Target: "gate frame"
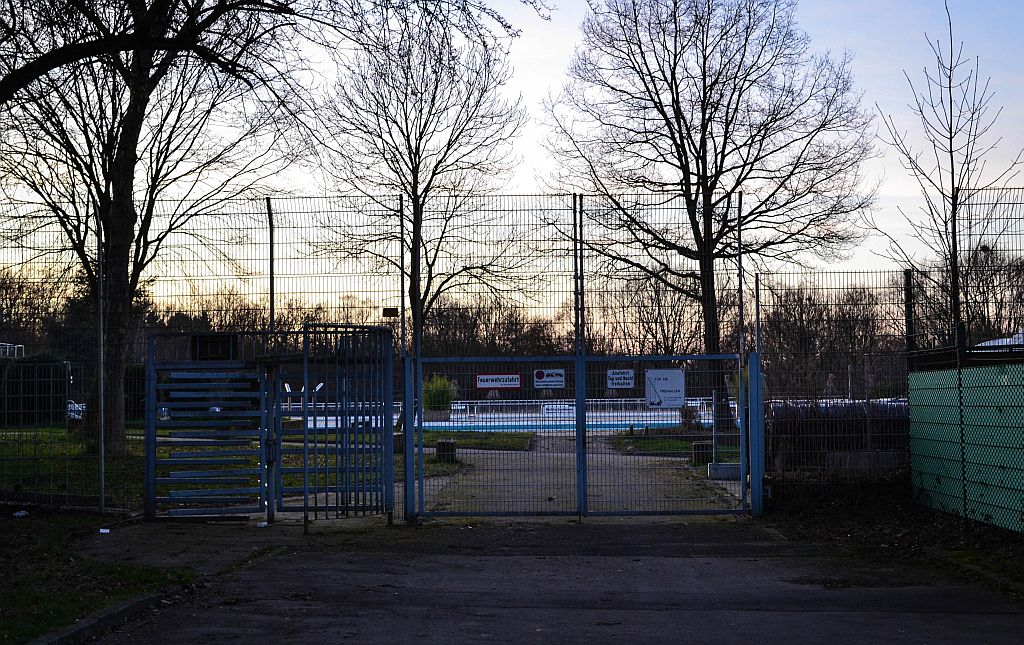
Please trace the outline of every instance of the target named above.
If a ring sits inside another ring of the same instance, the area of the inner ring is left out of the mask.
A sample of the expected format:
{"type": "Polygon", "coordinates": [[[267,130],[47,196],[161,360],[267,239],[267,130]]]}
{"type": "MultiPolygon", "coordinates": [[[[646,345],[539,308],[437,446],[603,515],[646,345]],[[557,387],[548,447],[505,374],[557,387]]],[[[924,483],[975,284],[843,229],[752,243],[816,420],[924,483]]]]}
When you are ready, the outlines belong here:
{"type": "Polygon", "coordinates": [[[576,366],[575,391],[575,426],[577,511],[519,512],[475,512],[468,515],[506,517],[517,516],[639,516],[728,515],[750,514],[758,518],[763,512],[764,438],[763,392],[760,355],[757,351],[742,356],[735,353],[655,355],[584,355],[580,354],[489,357],[403,357],[403,369],[405,380],[403,414],[404,432],[404,520],[411,525],[417,523],[421,517],[467,516],[464,512],[427,512],[425,508],[425,483],[422,447],[417,445],[417,437],[422,429],[422,409],[418,403],[422,400],[423,368],[425,364],[509,363],[570,362],[576,366]],[[656,511],[590,511],[588,507],[587,482],[586,378],[579,378],[589,365],[619,361],[680,361],[685,360],[734,360],[749,369],[745,387],[740,387],[740,401],[736,402],[740,434],[740,470],[741,492],[740,507],[736,509],[656,511]]]}
{"type": "MultiPolygon", "coordinates": [[[[269,339],[290,337],[302,341],[301,352],[291,353],[292,362],[303,366],[302,413],[304,419],[308,411],[308,372],[309,350],[307,339],[312,330],[364,332],[367,339],[379,340],[380,346],[375,354],[371,370],[380,383],[379,391],[381,410],[373,415],[380,418],[380,449],[383,455],[380,494],[382,509],[372,513],[386,516],[391,524],[394,510],[393,426],[394,422],[394,331],[388,326],[333,323],[306,323],[301,330],[293,331],[221,332],[226,336],[246,337],[258,340],[238,347],[257,351],[252,356],[242,357],[232,361],[255,371],[259,379],[259,427],[257,452],[259,461],[259,511],[268,522],[273,522],[277,511],[284,512],[283,489],[277,487],[281,466],[282,419],[281,356],[265,355],[269,339]]],[[[200,335],[218,334],[214,332],[173,332],[151,331],[147,334],[144,457],[144,517],[148,520],[168,518],[172,515],[157,515],[156,501],[157,441],[156,425],[157,401],[157,371],[165,364],[173,368],[182,367],[217,368],[217,361],[182,359],[156,360],[157,338],[185,340],[200,335]]],[[[307,453],[303,466],[303,505],[304,523],[308,528],[310,507],[308,486],[310,474],[309,458],[307,453]]],[[[175,515],[216,517],[225,513],[203,513],[203,509],[185,509],[175,515]]],[[[307,424],[302,433],[308,453],[309,429],[307,424]]]]}

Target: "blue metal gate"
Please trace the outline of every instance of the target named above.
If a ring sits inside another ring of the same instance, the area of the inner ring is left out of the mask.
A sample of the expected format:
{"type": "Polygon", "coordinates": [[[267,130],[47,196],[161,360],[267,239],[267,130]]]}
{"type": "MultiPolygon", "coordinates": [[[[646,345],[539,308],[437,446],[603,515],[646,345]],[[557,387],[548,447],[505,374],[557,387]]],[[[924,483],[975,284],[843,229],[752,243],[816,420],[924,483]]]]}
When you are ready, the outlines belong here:
{"type": "Polygon", "coordinates": [[[415,429],[406,436],[405,503],[407,516],[618,515],[760,513],[763,465],[762,414],[747,411],[762,411],[759,358],[753,353],[742,370],[739,354],[661,356],[537,356],[494,358],[425,358],[406,361],[406,381],[417,384],[406,392],[406,425],[415,429]]]}
{"type": "Polygon", "coordinates": [[[277,513],[301,513],[304,520],[362,514],[391,514],[393,510],[393,352],[390,328],[346,325],[308,325],[300,332],[237,334],[151,334],[148,349],[146,435],[146,516],[232,515],[262,513],[271,521],[277,513]]]}

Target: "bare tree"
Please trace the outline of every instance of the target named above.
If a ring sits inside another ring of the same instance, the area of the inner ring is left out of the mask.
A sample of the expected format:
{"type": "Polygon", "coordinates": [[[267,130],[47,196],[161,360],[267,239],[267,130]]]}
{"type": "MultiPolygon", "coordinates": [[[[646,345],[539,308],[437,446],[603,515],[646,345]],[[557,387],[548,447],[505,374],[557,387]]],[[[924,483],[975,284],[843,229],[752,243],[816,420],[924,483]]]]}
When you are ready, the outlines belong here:
{"type": "Polygon", "coordinates": [[[416,2],[371,10],[365,17],[354,47],[338,57],[339,79],[327,119],[338,140],[331,148],[332,173],[341,183],[367,195],[390,193],[403,196],[401,214],[382,209],[366,226],[350,223],[324,222],[334,235],[316,250],[349,261],[361,259],[386,270],[403,271],[407,280],[414,352],[419,355],[425,317],[443,293],[477,289],[497,293],[509,288],[527,260],[512,250],[517,241],[510,227],[489,240],[483,237],[491,217],[479,199],[510,166],[510,141],[525,119],[518,99],[505,99],[501,93],[509,78],[503,43],[485,30],[468,28],[453,17],[453,11],[425,10],[416,2]]]}
{"type": "Polygon", "coordinates": [[[859,235],[852,219],[872,202],[861,186],[860,164],[871,154],[870,121],[853,89],[848,56],[836,59],[809,51],[809,38],[796,26],[794,0],[589,0],[590,12],[582,27],[582,42],[568,70],[569,81],[560,96],[548,102],[546,109],[552,129],[550,148],[567,169],[556,181],[600,194],[606,204],[591,211],[591,217],[606,239],[588,245],[607,260],[609,270],[637,270],[701,303],[704,351],[715,354],[721,350],[715,270],[723,263],[734,262],[740,253],[737,230],[742,227],[743,251],[750,259],[797,259],[806,254],[827,258],[842,253],[859,235]],[[649,221],[651,203],[616,196],[634,190],[683,201],[681,221],[649,221]]]}
{"type": "Polygon", "coordinates": [[[965,56],[963,43],[955,42],[951,14],[946,3],[947,33],[944,40],[928,38],[933,58],[933,67],[924,69],[924,86],[918,85],[904,72],[914,100],[908,106],[921,128],[919,143],[898,125],[897,121],[879,107],[889,138],[888,142],[896,152],[904,168],[917,183],[923,203],[917,213],[899,212],[911,226],[911,239],[923,247],[929,257],[920,262],[914,251],[894,238],[885,225],[874,222],[873,227],[889,239],[888,256],[908,266],[934,270],[918,272],[919,277],[939,276],[934,283],[948,300],[950,340],[964,319],[963,302],[967,293],[966,282],[985,267],[973,261],[985,257],[984,249],[993,249],[1004,231],[999,229],[1001,219],[996,213],[1001,207],[1000,190],[1016,177],[1024,160],[1024,150],[1020,151],[1000,170],[989,172],[986,164],[1001,140],[992,133],[1002,109],[993,105],[994,92],[990,88],[991,78],[982,78],[978,59],[965,56]]]}
{"type": "MultiPolygon", "coordinates": [[[[257,45],[257,41],[244,42],[254,34],[238,28],[247,22],[258,21],[265,29],[257,40],[265,43],[274,41],[277,34],[300,27],[322,45],[348,32],[348,17],[358,16],[367,7],[386,6],[385,0],[179,0],[2,0],[0,8],[0,104],[6,103],[35,81],[60,68],[106,56],[115,56],[134,51],[154,51],[166,55],[193,54],[223,70],[246,76],[254,71],[244,59],[237,58],[232,50],[211,42],[220,38],[237,39],[235,51],[257,45]],[[108,17],[117,11],[130,12],[132,21],[111,23],[108,17]]],[[[462,24],[484,27],[492,23],[513,36],[518,31],[485,0],[411,0],[426,10],[454,11],[462,24]]],[[[532,8],[543,18],[547,18],[550,8],[545,0],[519,0],[532,8]]]]}
{"type": "MultiPolygon", "coordinates": [[[[20,91],[18,100],[4,104],[0,113],[0,168],[7,197],[38,206],[34,212],[5,221],[2,233],[7,243],[50,253],[62,253],[80,268],[93,299],[101,284],[96,239],[102,239],[104,305],[106,406],[109,422],[105,427],[112,452],[124,449],[123,385],[126,354],[134,307],[147,267],[154,261],[167,237],[186,228],[193,215],[246,190],[276,168],[281,157],[273,144],[280,136],[281,114],[296,112],[288,103],[289,81],[270,74],[271,60],[258,60],[282,43],[258,43],[266,25],[240,20],[229,38],[210,33],[206,44],[228,47],[245,44],[253,49],[235,52],[237,64],[267,73],[256,91],[252,80],[222,70],[199,57],[175,52],[134,51],[56,70],[20,91]],[[56,222],[63,243],[54,248],[52,236],[40,247],[38,237],[56,222]]],[[[112,9],[102,15],[114,27],[133,20],[131,12],[112,9]]],[[[92,422],[98,405],[88,407],[92,422]]],[[[63,28],[74,33],[75,23],[63,28]]]]}
{"type": "Polygon", "coordinates": [[[60,309],[70,290],[70,281],[66,275],[53,268],[23,268],[19,270],[5,268],[0,271],[0,342],[26,345],[29,353],[48,351],[47,327],[59,318],[60,309]]]}
{"type": "Polygon", "coordinates": [[[905,386],[905,347],[903,341],[901,299],[902,285],[893,282],[881,287],[850,285],[840,289],[826,288],[807,282],[795,284],[764,284],[765,298],[761,323],[766,382],[774,396],[796,398],[823,398],[886,396],[901,395],[905,386]]]}
{"type": "Polygon", "coordinates": [[[436,355],[460,352],[472,356],[489,356],[522,354],[549,355],[571,351],[573,340],[572,332],[562,311],[550,317],[529,311],[526,307],[504,298],[479,294],[468,298],[440,297],[426,316],[423,341],[425,353],[436,355]]]}
{"type": "Polygon", "coordinates": [[[626,354],[665,354],[698,353],[700,333],[700,312],[697,303],[676,290],[643,274],[634,277],[610,280],[602,290],[588,294],[588,308],[592,313],[588,322],[588,334],[610,339],[613,351],[626,354]]]}

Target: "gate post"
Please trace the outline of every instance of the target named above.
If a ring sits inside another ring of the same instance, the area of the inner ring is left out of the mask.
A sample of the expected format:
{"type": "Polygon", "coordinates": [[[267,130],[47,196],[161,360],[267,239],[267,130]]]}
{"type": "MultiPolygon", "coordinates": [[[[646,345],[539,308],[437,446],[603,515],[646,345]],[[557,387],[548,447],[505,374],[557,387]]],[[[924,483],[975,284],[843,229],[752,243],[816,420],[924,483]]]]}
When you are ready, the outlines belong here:
{"type": "Polygon", "coordinates": [[[748,364],[749,374],[749,445],[750,459],[749,468],[751,500],[751,511],[754,518],[762,515],[763,511],[765,456],[764,411],[764,398],[761,367],[761,356],[759,352],[749,354],[748,364]]]}
{"type": "Polygon", "coordinates": [[[403,455],[404,471],[403,476],[404,484],[404,519],[407,524],[415,524],[417,520],[416,506],[414,490],[415,484],[414,470],[415,456],[415,442],[414,438],[415,426],[415,381],[413,377],[413,359],[406,355],[403,359],[404,382],[403,423],[403,434],[404,448],[403,455]]]}
{"type": "Polygon", "coordinates": [[[577,475],[577,502],[579,517],[586,517],[588,512],[587,485],[586,419],[587,407],[586,391],[587,366],[585,357],[581,354],[576,355],[575,395],[576,461],[577,475]]]}
{"type": "Polygon", "coordinates": [[[147,341],[146,388],[145,411],[145,473],[144,516],[146,520],[155,520],[155,503],[156,487],[155,483],[156,433],[155,423],[156,409],[155,336],[150,332],[147,341]]]}
{"type": "Polygon", "coordinates": [[[380,332],[378,341],[382,349],[382,359],[384,376],[383,389],[381,393],[382,403],[382,421],[381,426],[383,434],[384,456],[384,486],[385,508],[389,525],[393,523],[394,501],[394,448],[393,444],[394,436],[394,396],[393,392],[394,380],[393,372],[394,368],[392,335],[387,332],[380,332]]]}

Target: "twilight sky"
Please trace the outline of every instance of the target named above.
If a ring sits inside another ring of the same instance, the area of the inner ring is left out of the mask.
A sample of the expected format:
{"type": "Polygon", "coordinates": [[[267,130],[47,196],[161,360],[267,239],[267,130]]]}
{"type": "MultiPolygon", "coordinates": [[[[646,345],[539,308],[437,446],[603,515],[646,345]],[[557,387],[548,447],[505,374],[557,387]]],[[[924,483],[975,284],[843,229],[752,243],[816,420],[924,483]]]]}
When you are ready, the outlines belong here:
{"type": "MultiPolygon", "coordinates": [[[[863,106],[872,109],[876,103],[914,135],[916,124],[906,104],[913,98],[903,74],[905,69],[916,83],[923,80],[923,69],[929,65],[931,53],[925,38],[946,38],[946,18],[942,0],[800,0],[797,17],[800,27],[810,35],[814,51],[852,52],[856,86],[863,94],[863,106]]],[[[504,192],[538,192],[535,176],[544,172],[546,160],[540,144],[544,132],[538,120],[541,116],[540,101],[549,92],[557,92],[563,82],[563,75],[578,40],[578,27],[586,12],[585,0],[552,0],[557,6],[549,22],[540,19],[516,0],[492,0],[523,34],[512,45],[511,62],[514,69],[511,90],[521,94],[532,119],[514,147],[524,162],[504,192]]],[[[990,161],[990,168],[1002,168],[1024,145],[1024,11],[1024,0],[950,0],[955,39],[963,42],[966,57],[979,57],[982,78],[991,77],[991,88],[996,93],[992,104],[1004,106],[995,129],[1002,140],[990,161]]],[[[901,205],[908,213],[916,209],[917,191],[893,155],[879,142],[883,157],[869,163],[868,180],[881,182],[875,219],[892,224],[896,232],[907,228],[896,208],[901,205]]],[[[848,263],[851,268],[881,268],[868,243],[848,263]]],[[[1024,185],[1022,173],[1012,185],[1024,185]]],[[[876,129],[883,125],[876,119],[876,129]]]]}

